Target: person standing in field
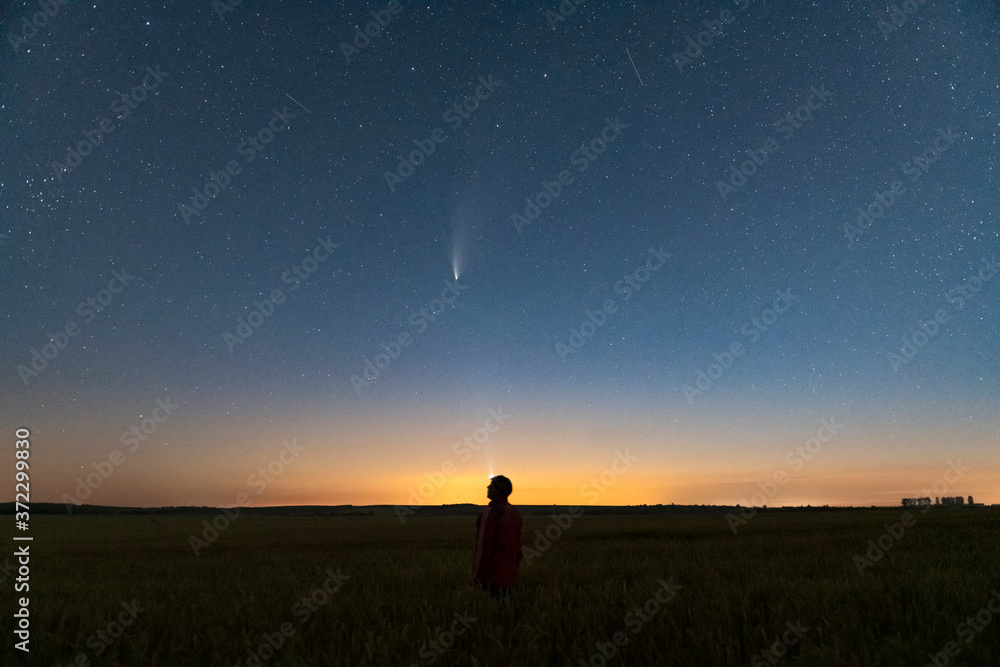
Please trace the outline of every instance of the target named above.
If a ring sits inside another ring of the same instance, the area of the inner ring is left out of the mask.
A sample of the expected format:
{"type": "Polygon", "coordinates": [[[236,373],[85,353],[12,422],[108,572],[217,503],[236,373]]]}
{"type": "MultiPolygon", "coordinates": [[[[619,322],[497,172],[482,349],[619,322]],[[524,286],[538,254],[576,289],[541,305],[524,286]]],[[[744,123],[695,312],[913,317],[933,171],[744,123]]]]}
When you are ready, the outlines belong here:
{"type": "Polygon", "coordinates": [[[479,585],[497,599],[507,597],[517,582],[520,565],[523,559],[522,540],[522,518],[517,509],[508,503],[508,498],[512,491],[512,482],[502,474],[493,477],[487,489],[487,496],[490,500],[489,506],[477,517],[476,528],[477,538],[472,570],[474,585],[479,585]]]}

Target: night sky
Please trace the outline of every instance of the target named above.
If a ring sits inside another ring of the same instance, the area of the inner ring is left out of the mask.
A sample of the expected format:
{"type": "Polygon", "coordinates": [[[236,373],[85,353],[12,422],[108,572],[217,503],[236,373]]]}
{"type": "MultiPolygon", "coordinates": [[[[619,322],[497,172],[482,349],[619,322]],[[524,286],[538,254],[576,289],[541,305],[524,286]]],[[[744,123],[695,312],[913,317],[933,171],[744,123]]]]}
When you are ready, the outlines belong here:
{"type": "Polygon", "coordinates": [[[245,2],[59,4],[50,18],[33,2],[15,2],[4,9],[0,83],[0,358],[0,429],[8,443],[19,426],[32,430],[32,500],[117,505],[231,505],[245,491],[254,505],[484,503],[489,473],[511,477],[514,504],[761,504],[803,504],[898,505],[901,497],[974,495],[977,502],[1000,502],[1000,333],[999,6],[982,2],[879,3],[738,1],[617,4],[532,3],[245,2]]]}

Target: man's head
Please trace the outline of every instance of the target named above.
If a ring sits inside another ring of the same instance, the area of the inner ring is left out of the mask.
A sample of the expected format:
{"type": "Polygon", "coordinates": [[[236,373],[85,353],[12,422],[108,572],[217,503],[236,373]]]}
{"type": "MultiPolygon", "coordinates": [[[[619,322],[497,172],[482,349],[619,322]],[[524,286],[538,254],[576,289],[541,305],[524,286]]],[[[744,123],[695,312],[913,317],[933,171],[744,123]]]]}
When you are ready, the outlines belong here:
{"type": "Polygon", "coordinates": [[[487,488],[487,495],[490,500],[506,500],[508,496],[512,493],[512,484],[509,479],[502,475],[492,477],[491,482],[487,488]]]}

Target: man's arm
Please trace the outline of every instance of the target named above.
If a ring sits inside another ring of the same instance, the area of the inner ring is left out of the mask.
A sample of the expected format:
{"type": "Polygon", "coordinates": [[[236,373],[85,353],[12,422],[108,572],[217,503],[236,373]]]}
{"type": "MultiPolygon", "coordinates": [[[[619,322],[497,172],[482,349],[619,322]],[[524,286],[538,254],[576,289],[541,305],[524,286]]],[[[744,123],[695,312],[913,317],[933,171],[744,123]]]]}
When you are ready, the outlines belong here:
{"type": "Polygon", "coordinates": [[[516,530],[517,538],[517,561],[516,566],[519,571],[524,558],[523,535],[523,521],[518,513],[517,520],[517,526],[516,530]]]}
{"type": "Polygon", "coordinates": [[[488,508],[477,518],[477,541],[473,565],[473,583],[482,583],[489,563],[495,537],[495,522],[491,521],[492,508],[488,508]]]}

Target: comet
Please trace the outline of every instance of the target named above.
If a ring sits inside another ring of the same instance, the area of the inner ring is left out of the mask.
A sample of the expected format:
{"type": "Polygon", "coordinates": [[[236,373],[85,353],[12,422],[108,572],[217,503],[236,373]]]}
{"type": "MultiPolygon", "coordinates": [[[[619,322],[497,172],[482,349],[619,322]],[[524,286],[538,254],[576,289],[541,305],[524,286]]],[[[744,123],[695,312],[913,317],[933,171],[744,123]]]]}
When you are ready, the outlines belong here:
{"type": "Polygon", "coordinates": [[[453,242],[452,259],[452,267],[455,280],[458,280],[461,272],[461,245],[457,240],[453,242]]]}

